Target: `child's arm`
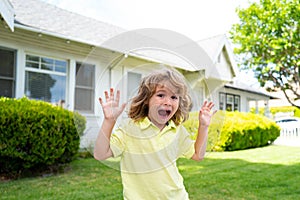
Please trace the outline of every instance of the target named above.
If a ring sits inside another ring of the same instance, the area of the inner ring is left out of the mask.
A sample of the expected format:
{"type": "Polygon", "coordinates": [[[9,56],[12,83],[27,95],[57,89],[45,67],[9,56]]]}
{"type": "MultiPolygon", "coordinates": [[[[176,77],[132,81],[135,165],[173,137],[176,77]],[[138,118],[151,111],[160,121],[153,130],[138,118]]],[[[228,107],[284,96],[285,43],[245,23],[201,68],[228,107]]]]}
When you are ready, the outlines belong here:
{"type": "Polygon", "coordinates": [[[98,160],[104,160],[112,156],[113,154],[110,148],[110,139],[112,131],[118,117],[120,116],[124,109],[126,105],[126,103],[125,103],[120,106],[119,107],[120,91],[117,91],[116,97],[115,97],[113,88],[110,89],[110,93],[109,95],[107,91],[105,91],[105,96],[106,102],[103,101],[102,98],[98,98],[101,105],[103,111],[104,117],[104,119],[96,140],[94,150],[94,158],[98,160]]]}
{"type": "Polygon", "coordinates": [[[200,161],[203,159],[206,151],[206,147],[208,135],[208,128],[210,124],[211,118],[216,112],[215,110],[212,114],[211,111],[212,107],[213,109],[214,104],[211,102],[207,103],[209,102],[205,101],[199,113],[199,120],[198,133],[196,141],[194,145],[195,151],[194,155],[192,157],[193,160],[200,161]]]}

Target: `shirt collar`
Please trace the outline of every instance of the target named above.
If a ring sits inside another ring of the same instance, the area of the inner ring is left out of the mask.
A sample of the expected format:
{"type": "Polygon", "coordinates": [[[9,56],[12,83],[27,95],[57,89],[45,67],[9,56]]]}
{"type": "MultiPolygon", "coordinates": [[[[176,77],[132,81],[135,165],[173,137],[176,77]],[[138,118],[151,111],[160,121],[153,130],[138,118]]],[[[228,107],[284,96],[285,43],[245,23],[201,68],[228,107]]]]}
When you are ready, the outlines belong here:
{"type": "MultiPolygon", "coordinates": [[[[151,125],[156,126],[148,119],[150,118],[146,117],[140,121],[139,124],[139,125],[141,129],[145,129],[149,127],[151,125]]],[[[176,128],[176,126],[174,122],[172,121],[174,120],[170,120],[169,122],[168,120],[168,124],[167,127],[172,128],[176,128]]]]}

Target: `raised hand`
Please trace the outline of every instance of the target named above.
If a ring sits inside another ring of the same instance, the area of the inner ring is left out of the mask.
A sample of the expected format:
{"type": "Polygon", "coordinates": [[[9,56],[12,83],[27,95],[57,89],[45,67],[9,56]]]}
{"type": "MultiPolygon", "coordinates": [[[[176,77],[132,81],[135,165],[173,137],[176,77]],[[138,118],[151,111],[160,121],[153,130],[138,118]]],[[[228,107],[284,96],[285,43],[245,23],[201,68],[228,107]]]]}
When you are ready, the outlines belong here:
{"type": "Polygon", "coordinates": [[[212,102],[208,102],[206,100],[200,110],[199,115],[199,120],[201,125],[204,126],[209,126],[211,121],[211,117],[218,111],[216,110],[212,112],[212,107],[213,109],[214,105],[212,102]]]}
{"type": "Polygon", "coordinates": [[[110,94],[108,94],[108,90],[104,92],[105,96],[105,103],[102,98],[99,98],[99,101],[102,107],[105,119],[110,120],[116,120],[121,114],[125,108],[126,104],[127,103],[123,103],[120,107],[119,104],[120,96],[120,92],[118,89],[116,96],[115,96],[113,87],[110,90],[110,94]]]}

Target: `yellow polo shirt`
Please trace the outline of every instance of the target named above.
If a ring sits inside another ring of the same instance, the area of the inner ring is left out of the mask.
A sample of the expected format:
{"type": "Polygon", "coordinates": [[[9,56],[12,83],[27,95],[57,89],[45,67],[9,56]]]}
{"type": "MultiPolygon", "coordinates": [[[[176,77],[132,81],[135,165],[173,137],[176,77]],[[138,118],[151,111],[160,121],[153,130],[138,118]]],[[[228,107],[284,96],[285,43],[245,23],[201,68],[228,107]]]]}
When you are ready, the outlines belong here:
{"type": "Polygon", "coordinates": [[[111,137],[110,147],[111,147],[114,157],[121,157],[120,165],[123,188],[123,193],[124,199],[133,200],[170,200],[185,200],[189,198],[183,183],[183,179],[179,172],[175,161],[180,157],[191,158],[194,153],[194,141],[190,139],[190,135],[183,126],[176,126],[172,121],[161,131],[153,124],[152,124],[148,118],[144,118],[144,119],[136,123],[131,120],[128,120],[115,130],[111,137]]]}

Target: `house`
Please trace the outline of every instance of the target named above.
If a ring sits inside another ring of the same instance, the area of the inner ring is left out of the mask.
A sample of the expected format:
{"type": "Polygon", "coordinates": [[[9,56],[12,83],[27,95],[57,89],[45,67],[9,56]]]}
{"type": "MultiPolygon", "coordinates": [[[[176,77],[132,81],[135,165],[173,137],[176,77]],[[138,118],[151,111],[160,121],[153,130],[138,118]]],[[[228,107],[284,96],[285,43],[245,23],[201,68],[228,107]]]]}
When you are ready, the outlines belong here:
{"type": "Polygon", "coordinates": [[[265,107],[265,115],[269,117],[269,101],[276,98],[269,94],[261,88],[258,89],[250,86],[244,81],[239,79],[239,72],[236,65],[232,49],[225,35],[218,35],[201,41],[199,41],[199,45],[206,51],[216,67],[217,70],[211,71],[212,75],[209,77],[215,77],[215,80],[207,79],[207,84],[211,89],[210,94],[213,95],[213,100],[218,107],[219,110],[236,111],[245,112],[249,112],[254,107],[258,114],[258,107],[265,107]],[[216,80],[217,80],[220,82],[218,84],[216,80]]]}
{"type": "MultiPolygon", "coordinates": [[[[96,135],[99,128],[99,122],[102,116],[102,112],[97,97],[102,96],[104,91],[111,87],[116,87],[122,89],[122,100],[127,101],[134,94],[142,77],[162,64],[177,68],[187,79],[191,90],[194,105],[193,110],[197,110],[205,99],[209,98],[215,102],[217,108],[230,110],[249,111],[243,107],[245,103],[243,96],[248,93],[238,88],[223,86],[237,76],[237,68],[227,40],[224,35],[211,38],[196,43],[182,35],[167,30],[147,29],[130,31],[64,10],[39,0],[1,0],[0,6],[0,96],[20,98],[26,96],[32,99],[38,99],[62,106],[72,111],[78,111],[87,118],[87,124],[86,135],[96,135]]],[[[255,93],[257,97],[251,99],[267,98],[269,97],[255,93]]],[[[246,98],[247,102],[252,98],[246,98]]]]}

